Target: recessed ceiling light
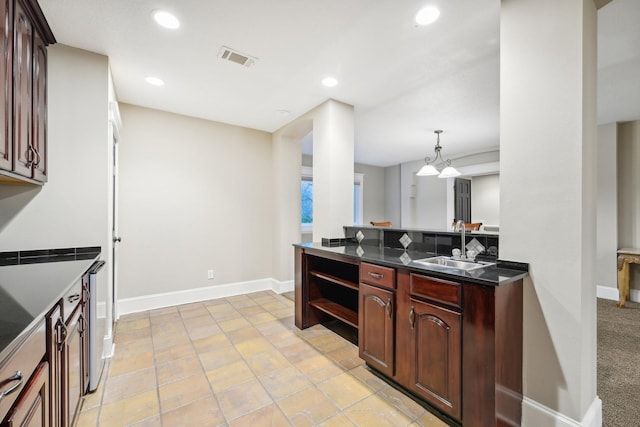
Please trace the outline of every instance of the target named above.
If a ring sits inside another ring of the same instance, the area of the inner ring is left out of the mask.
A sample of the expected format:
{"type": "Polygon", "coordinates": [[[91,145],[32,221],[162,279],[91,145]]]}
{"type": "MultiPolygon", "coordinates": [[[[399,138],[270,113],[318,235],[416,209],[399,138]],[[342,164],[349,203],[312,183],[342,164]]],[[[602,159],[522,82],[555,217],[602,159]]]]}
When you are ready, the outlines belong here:
{"type": "Polygon", "coordinates": [[[171,29],[176,29],[180,27],[180,23],[176,16],[166,11],[159,10],[152,13],[153,17],[156,22],[160,25],[166,28],[171,29]]]}
{"type": "Polygon", "coordinates": [[[164,84],[165,84],[163,80],[159,78],[151,76],[147,76],[146,78],[145,76],[145,81],[149,84],[155,86],[164,86],[164,84]]]}
{"type": "Polygon", "coordinates": [[[438,19],[440,15],[440,11],[436,7],[432,6],[425,6],[416,14],[415,19],[416,23],[421,26],[425,26],[430,24],[434,22],[438,19]]]}
{"type": "Polygon", "coordinates": [[[335,87],[338,83],[337,79],[333,77],[327,76],[329,77],[325,77],[322,81],[322,84],[326,87],[335,87]]]}

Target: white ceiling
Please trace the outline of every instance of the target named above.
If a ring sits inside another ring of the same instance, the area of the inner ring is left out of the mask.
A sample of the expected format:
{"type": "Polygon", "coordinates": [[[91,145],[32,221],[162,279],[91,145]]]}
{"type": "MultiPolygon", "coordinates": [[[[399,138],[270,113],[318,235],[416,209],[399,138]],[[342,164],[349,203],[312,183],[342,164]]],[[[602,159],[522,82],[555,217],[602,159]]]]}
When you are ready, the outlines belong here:
{"type": "MultiPolygon", "coordinates": [[[[355,106],[356,162],[384,166],[419,159],[433,152],[435,129],[445,129],[440,139],[447,157],[495,149],[499,144],[499,0],[208,0],[38,0],[59,43],[109,56],[119,101],[272,132],[331,97],[355,106]],[[222,45],[259,58],[250,69],[216,58],[222,45]],[[428,2],[441,10],[440,20],[427,27],[414,26],[414,14],[428,2]],[[150,12],[159,9],[169,10],[181,20],[181,27],[173,32],[155,25],[150,12]],[[334,88],[321,87],[320,80],[330,73],[341,82],[334,88]],[[157,88],[143,82],[146,75],[161,77],[167,85],[157,88]],[[279,110],[288,110],[291,115],[284,117],[279,110]]],[[[615,0],[599,11],[599,123],[640,118],[640,0],[615,0]]]]}

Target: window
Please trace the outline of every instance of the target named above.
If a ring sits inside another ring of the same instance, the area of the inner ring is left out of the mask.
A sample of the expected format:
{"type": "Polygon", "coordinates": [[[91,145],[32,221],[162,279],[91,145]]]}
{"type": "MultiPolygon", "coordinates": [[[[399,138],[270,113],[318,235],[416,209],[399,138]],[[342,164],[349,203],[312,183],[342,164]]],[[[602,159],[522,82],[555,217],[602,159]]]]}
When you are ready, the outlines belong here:
{"type": "MultiPolygon", "coordinates": [[[[303,167],[301,181],[301,229],[302,233],[311,233],[313,222],[313,187],[312,168],[308,167],[303,167]]],[[[354,190],[353,221],[354,224],[362,224],[363,220],[363,181],[364,175],[360,173],[354,173],[354,190]]]]}

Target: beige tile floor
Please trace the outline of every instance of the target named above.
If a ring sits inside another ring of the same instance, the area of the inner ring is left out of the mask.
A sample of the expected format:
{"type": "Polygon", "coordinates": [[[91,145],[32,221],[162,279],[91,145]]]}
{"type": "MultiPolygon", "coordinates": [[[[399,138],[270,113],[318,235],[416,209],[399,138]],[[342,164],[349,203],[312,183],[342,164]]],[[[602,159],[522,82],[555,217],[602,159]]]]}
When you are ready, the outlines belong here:
{"type": "Polygon", "coordinates": [[[122,316],[117,325],[115,338],[116,350],[97,391],[85,398],[78,422],[78,426],[313,426],[442,426],[446,425],[415,402],[373,375],[359,358],[357,347],[320,324],[302,331],[293,326],[293,302],[284,296],[266,291],[122,316]]]}

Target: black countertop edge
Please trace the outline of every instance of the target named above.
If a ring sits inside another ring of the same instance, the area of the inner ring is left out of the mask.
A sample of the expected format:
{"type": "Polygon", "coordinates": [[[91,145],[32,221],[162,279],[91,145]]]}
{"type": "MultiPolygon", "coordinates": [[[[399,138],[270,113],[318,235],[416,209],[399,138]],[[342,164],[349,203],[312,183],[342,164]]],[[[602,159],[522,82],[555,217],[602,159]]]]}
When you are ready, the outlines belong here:
{"type": "Polygon", "coordinates": [[[400,249],[374,246],[356,246],[352,245],[331,247],[323,246],[319,243],[300,243],[293,245],[311,253],[329,253],[342,255],[347,257],[390,267],[407,269],[414,272],[427,273],[431,276],[439,278],[458,280],[481,285],[496,286],[514,282],[528,276],[528,264],[518,262],[501,260],[494,265],[470,271],[466,271],[437,266],[429,266],[412,261],[434,256],[437,254],[414,251],[404,251],[400,249]],[[362,253],[358,255],[358,247],[362,249],[362,253]]]}
{"type": "Polygon", "coordinates": [[[68,261],[93,259],[101,253],[101,246],[90,246],[88,247],[66,248],[14,251],[0,252],[0,266],[5,266],[27,264],[68,261]]]}

